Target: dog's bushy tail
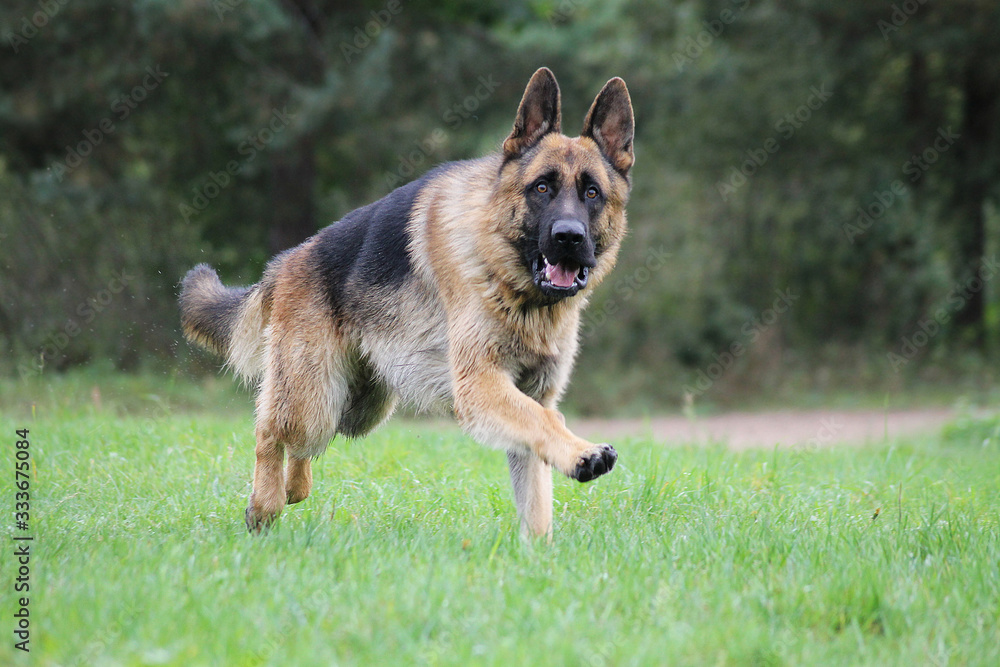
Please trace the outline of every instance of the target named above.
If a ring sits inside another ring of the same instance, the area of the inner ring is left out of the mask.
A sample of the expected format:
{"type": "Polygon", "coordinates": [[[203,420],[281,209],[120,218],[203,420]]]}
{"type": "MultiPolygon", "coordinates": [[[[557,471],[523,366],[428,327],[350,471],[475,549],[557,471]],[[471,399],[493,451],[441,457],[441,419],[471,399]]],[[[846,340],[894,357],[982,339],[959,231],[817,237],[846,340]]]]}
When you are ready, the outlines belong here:
{"type": "Polygon", "coordinates": [[[179,299],[182,328],[187,339],[222,356],[237,374],[248,380],[257,379],[263,368],[264,332],[269,316],[264,284],[235,288],[224,286],[213,268],[206,264],[198,264],[184,276],[179,299]]]}

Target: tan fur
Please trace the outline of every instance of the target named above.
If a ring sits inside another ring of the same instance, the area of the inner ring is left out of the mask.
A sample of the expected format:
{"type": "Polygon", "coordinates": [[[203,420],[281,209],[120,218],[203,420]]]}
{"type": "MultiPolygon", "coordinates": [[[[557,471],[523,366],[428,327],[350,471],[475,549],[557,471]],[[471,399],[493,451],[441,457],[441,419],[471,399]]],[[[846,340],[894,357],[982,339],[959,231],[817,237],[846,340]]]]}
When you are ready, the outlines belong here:
{"type": "Polygon", "coordinates": [[[617,455],[608,445],[595,445],[571,433],[556,406],[566,387],[577,350],[580,313],[590,293],[611,270],[626,229],[625,210],[630,184],[632,116],[625,85],[617,78],[608,83],[586,117],[584,137],[570,138],[560,134],[558,85],[544,68],[532,78],[502,153],[447,169],[422,185],[406,221],[410,273],[402,283],[364,285],[364,300],[332,306],[317,265],[319,234],[271,263],[261,283],[244,292],[227,292],[208,267],[196,267],[185,280],[181,301],[186,336],[221,352],[236,372],[258,384],[254,483],[246,515],[248,527],[255,530],[272,522],[286,505],[308,497],[312,482],[310,459],[321,454],[336,432],[352,437],[368,433],[392,413],[398,398],[422,408],[442,407],[453,411],[462,427],[480,443],[507,451],[516,504],[525,534],[552,536],[552,467],[583,482],[610,470],[617,455]],[[537,179],[554,172],[569,185],[590,177],[604,194],[604,206],[590,227],[598,257],[583,291],[562,300],[548,300],[540,291],[521,251],[530,214],[525,191],[537,179]]]}
{"type": "Polygon", "coordinates": [[[253,291],[245,303],[234,331],[231,345],[228,354],[228,364],[237,375],[251,382],[258,379],[264,368],[264,356],[266,345],[265,327],[269,315],[265,306],[263,291],[258,289],[253,291]]]}

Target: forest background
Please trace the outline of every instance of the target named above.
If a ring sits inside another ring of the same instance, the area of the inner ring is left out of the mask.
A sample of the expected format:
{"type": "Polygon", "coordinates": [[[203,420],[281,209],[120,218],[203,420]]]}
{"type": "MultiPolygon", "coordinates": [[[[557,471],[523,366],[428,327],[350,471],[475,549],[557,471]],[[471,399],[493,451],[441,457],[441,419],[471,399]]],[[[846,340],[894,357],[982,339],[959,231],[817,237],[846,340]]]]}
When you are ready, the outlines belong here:
{"type": "Polygon", "coordinates": [[[564,131],[576,135],[589,102],[609,77],[623,76],[633,97],[637,130],[629,235],[615,272],[595,294],[582,326],[582,351],[566,404],[578,413],[671,411],[686,405],[731,406],[906,394],[934,398],[991,391],[1000,341],[998,179],[1000,156],[1000,4],[983,0],[877,2],[800,0],[487,2],[394,0],[358,3],[248,0],[39,1],[5,3],[0,12],[0,373],[22,379],[88,367],[199,378],[218,373],[218,365],[181,340],[176,302],[179,279],[197,261],[214,264],[228,283],[256,283],[267,258],[438,164],[494,151],[508,131],[525,82],[539,65],[553,68],[563,90],[564,131]]]}

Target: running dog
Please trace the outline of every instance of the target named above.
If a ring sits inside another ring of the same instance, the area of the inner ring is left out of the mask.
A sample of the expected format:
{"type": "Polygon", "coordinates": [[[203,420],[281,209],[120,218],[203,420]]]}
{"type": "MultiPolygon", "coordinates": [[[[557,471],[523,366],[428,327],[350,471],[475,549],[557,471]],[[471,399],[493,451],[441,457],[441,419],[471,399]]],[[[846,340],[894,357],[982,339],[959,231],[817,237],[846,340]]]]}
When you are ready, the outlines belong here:
{"type": "Polygon", "coordinates": [[[443,407],[452,411],[465,431],[480,443],[506,451],[518,514],[525,534],[552,536],[552,468],[583,483],[612,471],[618,455],[611,445],[591,443],[571,433],[556,405],[568,382],[577,349],[580,315],[590,293],[611,270],[626,230],[626,206],[632,183],[634,119],[629,93],[621,78],[608,80],[586,115],[580,137],[562,135],[559,86],[551,71],[542,67],[529,80],[511,131],[499,152],[479,159],[446,163],[373,203],[352,212],[299,245],[271,259],[259,284],[238,288],[223,286],[213,268],[199,264],[184,277],[180,297],[181,320],[186,338],[221,355],[235,372],[256,385],[256,465],[245,520],[250,531],[258,531],[275,520],[286,504],[301,502],[312,490],[311,460],[323,453],[333,436],[362,437],[387,419],[400,399],[420,408],[443,407]]]}

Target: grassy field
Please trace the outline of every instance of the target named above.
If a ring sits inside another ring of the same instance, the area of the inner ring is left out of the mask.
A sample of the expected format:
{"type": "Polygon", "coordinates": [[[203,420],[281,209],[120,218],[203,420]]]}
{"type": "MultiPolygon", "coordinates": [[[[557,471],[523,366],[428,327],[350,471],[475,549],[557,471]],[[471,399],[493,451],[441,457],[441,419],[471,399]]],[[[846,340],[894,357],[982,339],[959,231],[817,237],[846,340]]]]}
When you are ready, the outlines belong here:
{"type": "MultiPolygon", "coordinates": [[[[963,420],[925,438],[864,448],[732,452],[641,441],[616,442],[621,462],[612,474],[586,486],[557,478],[554,544],[524,544],[519,538],[502,454],[479,447],[451,427],[397,421],[364,441],[335,440],[315,467],[314,496],[286,511],[276,529],[263,536],[249,536],[241,524],[252,463],[252,430],[246,400],[207,390],[209,409],[179,404],[169,385],[156,395],[144,384],[111,399],[98,397],[81,383],[51,389],[34,405],[10,386],[0,391],[8,465],[13,469],[14,428],[30,428],[32,461],[31,656],[12,649],[13,585],[4,582],[2,665],[363,665],[374,664],[619,665],[994,665],[1000,663],[1000,419],[963,420]]],[[[12,577],[10,549],[2,564],[5,580],[12,577]]]]}

